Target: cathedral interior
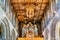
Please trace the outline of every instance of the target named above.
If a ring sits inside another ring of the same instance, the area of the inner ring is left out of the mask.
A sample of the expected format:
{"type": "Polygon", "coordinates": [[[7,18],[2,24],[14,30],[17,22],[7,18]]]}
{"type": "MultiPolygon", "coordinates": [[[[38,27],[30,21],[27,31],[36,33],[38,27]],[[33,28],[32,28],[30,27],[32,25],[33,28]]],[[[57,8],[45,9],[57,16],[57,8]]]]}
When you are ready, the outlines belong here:
{"type": "Polygon", "coordinates": [[[60,40],[60,0],[0,0],[0,40],[60,40]]]}

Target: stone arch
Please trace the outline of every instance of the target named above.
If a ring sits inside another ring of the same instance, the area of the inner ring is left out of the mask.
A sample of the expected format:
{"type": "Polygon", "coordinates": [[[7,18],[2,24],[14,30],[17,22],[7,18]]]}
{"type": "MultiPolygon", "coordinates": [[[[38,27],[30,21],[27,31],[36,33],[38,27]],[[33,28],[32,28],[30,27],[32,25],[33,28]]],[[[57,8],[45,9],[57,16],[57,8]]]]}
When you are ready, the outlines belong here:
{"type": "Polygon", "coordinates": [[[1,34],[2,37],[0,39],[2,40],[6,40],[6,29],[5,25],[3,21],[1,21],[0,24],[0,26],[2,30],[2,36],[1,34]]]}
{"type": "Polygon", "coordinates": [[[51,26],[50,32],[51,30],[51,40],[55,40],[55,30],[56,24],[58,21],[55,17],[52,21],[50,28],[51,26]]]}
{"type": "Polygon", "coordinates": [[[6,29],[6,40],[9,40],[10,34],[10,28],[9,23],[7,19],[8,18],[4,18],[2,21],[4,22],[6,29]]]}
{"type": "Polygon", "coordinates": [[[56,24],[55,30],[56,28],[55,32],[55,36],[56,40],[59,40],[60,38],[60,22],[59,20],[56,24]]]}
{"type": "Polygon", "coordinates": [[[11,40],[16,40],[15,33],[14,29],[12,29],[11,34],[11,40]]]}

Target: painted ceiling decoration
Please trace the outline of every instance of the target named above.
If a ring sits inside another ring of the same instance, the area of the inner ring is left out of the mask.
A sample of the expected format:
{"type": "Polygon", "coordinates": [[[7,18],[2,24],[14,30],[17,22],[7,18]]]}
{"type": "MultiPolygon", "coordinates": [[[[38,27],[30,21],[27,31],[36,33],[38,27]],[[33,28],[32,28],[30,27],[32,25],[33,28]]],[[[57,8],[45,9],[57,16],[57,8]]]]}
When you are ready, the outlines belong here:
{"type": "Polygon", "coordinates": [[[42,18],[42,14],[46,11],[46,7],[48,6],[49,2],[49,0],[11,0],[10,3],[11,1],[11,6],[12,6],[14,11],[15,11],[17,19],[21,20],[19,21],[30,20],[38,20],[42,18]]]}

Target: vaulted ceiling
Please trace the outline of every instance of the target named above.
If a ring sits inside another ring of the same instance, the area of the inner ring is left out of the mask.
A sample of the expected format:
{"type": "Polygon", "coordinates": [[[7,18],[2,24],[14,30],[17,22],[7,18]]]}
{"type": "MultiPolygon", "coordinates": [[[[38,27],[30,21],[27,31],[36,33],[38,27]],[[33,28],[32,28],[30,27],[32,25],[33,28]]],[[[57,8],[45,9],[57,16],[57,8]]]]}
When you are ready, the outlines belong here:
{"type": "Polygon", "coordinates": [[[11,6],[12,6],[15,13],[16,13],[16,17],[21,21],[26,20],[26,19],[30,20],[34,19],[37,20],[42,18],[43,12],[44,14],[49,3],[49,0],[10,0],[11,6]]]}

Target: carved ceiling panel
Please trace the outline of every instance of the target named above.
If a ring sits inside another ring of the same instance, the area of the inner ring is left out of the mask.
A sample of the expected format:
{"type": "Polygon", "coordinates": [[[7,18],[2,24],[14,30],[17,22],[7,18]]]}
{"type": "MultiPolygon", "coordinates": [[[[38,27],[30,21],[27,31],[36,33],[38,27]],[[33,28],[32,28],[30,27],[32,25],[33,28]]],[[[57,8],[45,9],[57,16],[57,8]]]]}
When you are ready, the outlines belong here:
{"type": "Polygon", "coordinates": [[[12,0],[10,1],[11,3],[11,7],[12,5],[13,9],[18,17],[17,17],[20,21],[23,20],[30,19],[28,20],[36,18],[36,21],[38,19],[39,20],[40,19],[42,14],[46,11],[46,7],[48,6],[49,2],[49,0],[12,0]]]}

